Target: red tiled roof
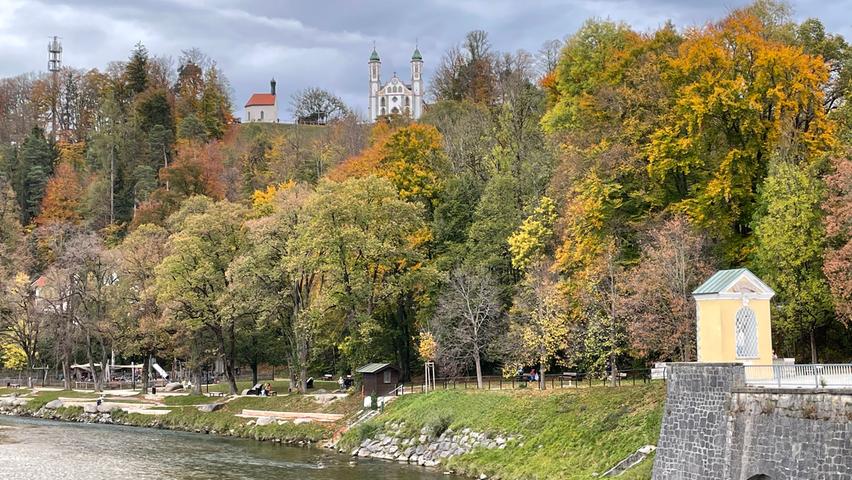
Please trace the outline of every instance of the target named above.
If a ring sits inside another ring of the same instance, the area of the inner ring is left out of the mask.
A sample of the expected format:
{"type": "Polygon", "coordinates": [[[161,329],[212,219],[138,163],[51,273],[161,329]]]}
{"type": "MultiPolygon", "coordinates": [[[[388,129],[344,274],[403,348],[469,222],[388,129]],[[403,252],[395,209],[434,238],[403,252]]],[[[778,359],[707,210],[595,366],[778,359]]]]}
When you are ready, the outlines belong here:
{"type": "Polygon", "coordinates": [[[246,104],[245,107],[254,106],[265,106],[274,105],[276,97],[274,94],[266,93],[254,93],[246,104]]]}
{"type": "Polygon", "coordinates": [[[45,276],[41,276],[33,282],[33,286],[38,287],[44,287],[47,283],[47,279],[45,276]]]}

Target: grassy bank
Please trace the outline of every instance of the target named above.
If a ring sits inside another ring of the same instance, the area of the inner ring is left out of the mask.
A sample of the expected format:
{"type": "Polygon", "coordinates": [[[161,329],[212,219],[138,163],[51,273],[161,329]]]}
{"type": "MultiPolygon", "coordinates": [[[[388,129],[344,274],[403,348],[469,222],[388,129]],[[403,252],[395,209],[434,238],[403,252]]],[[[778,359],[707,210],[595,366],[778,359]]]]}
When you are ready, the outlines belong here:
{"type": "MultiPolygon", "coordinates": [[[[458,431],[465,428],[493,435],[512,435],[520,438],[503,449],[477,449],[470,453],[451,459],[446,466],[458,472],[473,476],[482,474],[503,479],[589,479],[601,474],[643,445],[656,443],[659,432],[666,386],[661,382],[649,385],[606,389],[492,392],[458,391],[441,391],[425,395],[405,396],[390,404],[385,413],[347,433],[340,445],[344,448],[352,449],[365,438],[370,438],[381,432],[385,424],[404,422],[412,437],[416,439],[423,427],[434,433],[449,428],[458,431]]],[[[619,478],[636,479],[650,479],[651,461],[647,460],[619,478]]]]}

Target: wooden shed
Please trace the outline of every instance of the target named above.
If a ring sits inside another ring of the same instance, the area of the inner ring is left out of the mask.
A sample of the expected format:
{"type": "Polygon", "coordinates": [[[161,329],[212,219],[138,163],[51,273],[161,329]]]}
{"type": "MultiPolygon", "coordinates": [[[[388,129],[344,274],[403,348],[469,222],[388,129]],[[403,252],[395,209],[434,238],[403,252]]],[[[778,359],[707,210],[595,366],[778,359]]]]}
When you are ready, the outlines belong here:
{"type": "Polygon", "coordinates": [[[356,373],[363,374],[362,393],[365,396],[369,396],[374,393],[378,396],[386,396],[395,390],[399,384],[400,370],[388,363],[370,363],[357,369],[356,373]]]}

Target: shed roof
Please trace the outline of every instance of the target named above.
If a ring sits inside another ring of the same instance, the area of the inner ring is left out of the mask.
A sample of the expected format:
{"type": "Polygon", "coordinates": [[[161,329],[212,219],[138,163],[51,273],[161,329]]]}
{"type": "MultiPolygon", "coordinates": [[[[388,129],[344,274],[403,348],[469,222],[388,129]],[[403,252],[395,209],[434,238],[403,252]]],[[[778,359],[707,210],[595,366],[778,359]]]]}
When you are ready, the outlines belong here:
{"type": "Polygon", "coordinates": [[[358,373],[377,373],[387,368],[394,368],[388,363],[369,363],[355,370],[358,373]]]}
{"type": "Polygon", "coordinates": [[[759,289],[761,293],[774,294],[772,289],[746,268],[740,268],[736,269],[722,270],[716,272],[707,280],[691,293],[694,295],[709,295],[723,293],[726,291],[743,277],[745,277],[759,289]]]}

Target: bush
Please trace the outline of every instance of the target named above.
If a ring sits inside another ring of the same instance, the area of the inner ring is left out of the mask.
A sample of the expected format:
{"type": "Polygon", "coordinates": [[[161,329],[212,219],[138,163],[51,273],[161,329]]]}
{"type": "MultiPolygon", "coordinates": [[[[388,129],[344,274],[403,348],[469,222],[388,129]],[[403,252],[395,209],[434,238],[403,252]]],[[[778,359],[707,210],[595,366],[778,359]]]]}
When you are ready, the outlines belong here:
{"type": "Polygon", "coordinates": [[[438,438],[442,434],[449,428],[453,421],[452,417],[448,415],[442,415],[430,421],[427,425],[429,431],[433,438],[438,438]]]}

